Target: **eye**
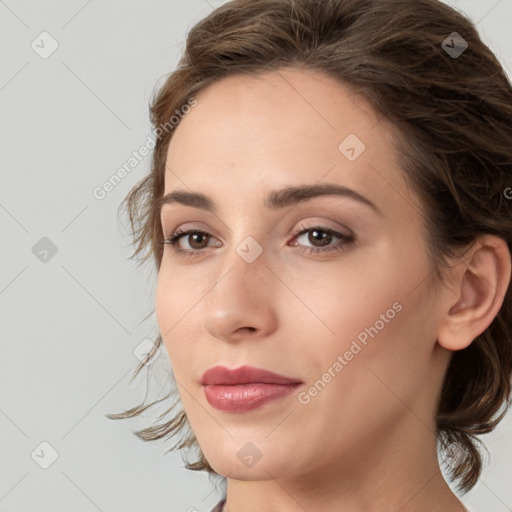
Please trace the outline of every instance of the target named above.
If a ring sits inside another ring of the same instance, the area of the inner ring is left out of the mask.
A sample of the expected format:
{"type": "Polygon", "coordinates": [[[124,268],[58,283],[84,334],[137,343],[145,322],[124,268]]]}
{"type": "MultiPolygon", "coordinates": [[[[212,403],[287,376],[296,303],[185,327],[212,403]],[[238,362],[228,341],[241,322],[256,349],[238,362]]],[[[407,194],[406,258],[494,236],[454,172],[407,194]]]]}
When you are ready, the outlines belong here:
{"type": "Polygon", "coordinates": [[[168,239],[163,242],[165,244],[169,244],[175,252],[185,255],[191,255],[207,247],[204,243],[207,243],[214,238],[209,233],[202,231],[190,229],[191,230],[186,230],[178,228],[174,234],[168,239]],[[188,241],[190,249],[186,248],[184,249],[180,247],[180,242],[182,238],[188,241]]]}
{"type": "MultiPolygon", "coordinates": [[[[353,244],[355,241],[354,236],[344,235],[329,228],[319,226],[314,227],[305,228],[296,235],[294,239],[298,240],[305,235],[309,233],[305,241],[313,244],[314,247],[302,246],[302,251],[308,253],[323,253],[342,250],[353,244]],[[337,244],[329,245],[333,238],[341,240],[337,244]]],[[[294,243],[291,245],[298,245],[294,243]]]]}
{"type": "MultiPolygon", "coordinates": [[[[355,238],[351,235],[344,235],[329,228],[318,226],[303,229],[295,234],[291,246],[298,246],[302,252],[309,253],[325,253],[333,251],[338,251],[346,248],[355,242],[355,238]],[[313,244],[313,247],[304,246],[301,242],[299,245],[296,241],[308,233],[310,234],[305,241],[313,244]],[[339,239],[338,243],[332,244],[333,239],[339,239]]],[[[178,228],[172,236],[162,242],[171,246],[174,252],[183,256],[197,256],[202,254],[204,249],[208,247],[208,242],[215,239],[210,234],[204,231],[190,229],[186,230],[178,228]],[[184,248],[180,247],[180,242],[182,238],[188,241],[189,248],[184,248]]],[[[218,247],[221,245],[215,244],[213,245],[218,247]]]]}

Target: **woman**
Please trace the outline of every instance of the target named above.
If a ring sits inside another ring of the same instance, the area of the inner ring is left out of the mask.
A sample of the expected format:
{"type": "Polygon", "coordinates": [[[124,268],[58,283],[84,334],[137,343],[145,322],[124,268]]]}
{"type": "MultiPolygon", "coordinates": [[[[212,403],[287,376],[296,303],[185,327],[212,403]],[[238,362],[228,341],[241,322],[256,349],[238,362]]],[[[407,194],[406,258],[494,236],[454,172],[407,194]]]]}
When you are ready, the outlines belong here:
{"type": "MultiPolygon", "coordinates": [[[[437,448],[453,481],[464,493],[476,484],[483,464],[475,435],[491,432],[505,413],[510,392],[512,352],[510,291],[512,226],[507,190],[512,169],[512,88],[502,68],[466,17],[436,0],[235,0],[220,7],[191,29],[181,63],[160,89],[150,109],[157,139],[151,174],[126,197],[138,253],[154,259],[158,270],[156,312],[160,336],[146,361],[163,345],[167,349],[182,409],[166,422],[136,433],[149,441],[186,433],[173,448],[197,448],[200,456],[186,468],[204,471],[227,482],[227,493],[214,511],[454,511],[466,510],[441,474],[437,448]]],[[[150,403],[110,417],[125,418],[139,415],[150,403]]]]}

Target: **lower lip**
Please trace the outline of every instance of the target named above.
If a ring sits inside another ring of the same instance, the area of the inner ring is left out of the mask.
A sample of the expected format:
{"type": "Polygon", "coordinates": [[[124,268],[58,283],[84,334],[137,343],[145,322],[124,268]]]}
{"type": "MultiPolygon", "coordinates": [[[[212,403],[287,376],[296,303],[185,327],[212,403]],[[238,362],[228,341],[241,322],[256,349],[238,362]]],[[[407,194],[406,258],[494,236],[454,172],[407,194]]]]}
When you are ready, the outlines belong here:
{"type": "Polygon", "coordinates": [[[224,411],[235,412],[243,412],[255,409],[270,401],[287,396],[294,392],[299,385],[287,385],[256,383],[251,384],[229,385],[208,385],[204,386],[206,398],[211,405],[217,409],[224,411]]]}

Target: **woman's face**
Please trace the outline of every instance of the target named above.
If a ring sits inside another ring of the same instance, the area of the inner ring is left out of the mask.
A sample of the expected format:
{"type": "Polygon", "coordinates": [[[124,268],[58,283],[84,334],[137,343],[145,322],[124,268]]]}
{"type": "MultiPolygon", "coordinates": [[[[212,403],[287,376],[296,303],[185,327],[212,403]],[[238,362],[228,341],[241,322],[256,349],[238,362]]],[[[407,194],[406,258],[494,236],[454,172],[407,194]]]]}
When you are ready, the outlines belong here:
{"type": "Polygon", "coordinates": [[[259,76],[233,76],[213,84],[196,97],[198,103],[180,123],[170,143],[165,176],[165,195],[176,191],[207,196],[211,210],[200,201],[167,201],[161,212],[163,235],[167,240],[179,229],[200,232],[181,236],[174,245],[165,245],[156,292],[156,315],[188,420],[206,458],[218,473],[238,480],[259,480],[313,474],[349,468],[351,476],[368,469],[368,454],[398,453],[414,442],[435,440],[433,415],[440,385],[451,354],[436,343],[438,288],[434,285],[428,264],[419,203],[400,175],[389,122],[374,113],[370,105],[348,87],[316,72],[289,68],[259,76]],[[201,381],[206,370],[219,365],[232,370],[246,365],[274,372],[300,383],[294,386],[259,384],[243,387],[204,386],[201,381]],[[345,194],[287,193],[287,189],[327,186],[354,191],[345,194]],[[269,395],[274,399],[259,402],[260,397],[269,395]]]}

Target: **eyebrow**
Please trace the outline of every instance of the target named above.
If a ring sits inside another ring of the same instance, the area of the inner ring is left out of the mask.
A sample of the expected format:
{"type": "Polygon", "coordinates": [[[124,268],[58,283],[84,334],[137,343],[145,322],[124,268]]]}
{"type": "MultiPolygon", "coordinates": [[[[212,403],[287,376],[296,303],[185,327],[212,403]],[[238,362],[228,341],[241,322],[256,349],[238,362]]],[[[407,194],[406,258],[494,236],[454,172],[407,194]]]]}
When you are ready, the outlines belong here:
{"type": "MultiPolygon", "coordinates": [[[[264,202],[264,206],[270,209],[278,209],[304,202],[317,197],[328,195],[333,195],[348,198],[359,202],[369,207],[377,214],[382,215],[382,213],[376,205],[367,198],[355,191],[347,187],[332,183],[326,183],[314,185],[305,185],[289,187],[279,190],[271,191],[264,202]]],[[[204,194],[182,190],[176,190],[167,194],[160,198],[158,207],[161,212],[163,205],[178,204],[206,210],[211,212],[217,215],[217,210],[214,201],[204,194]]]]}

